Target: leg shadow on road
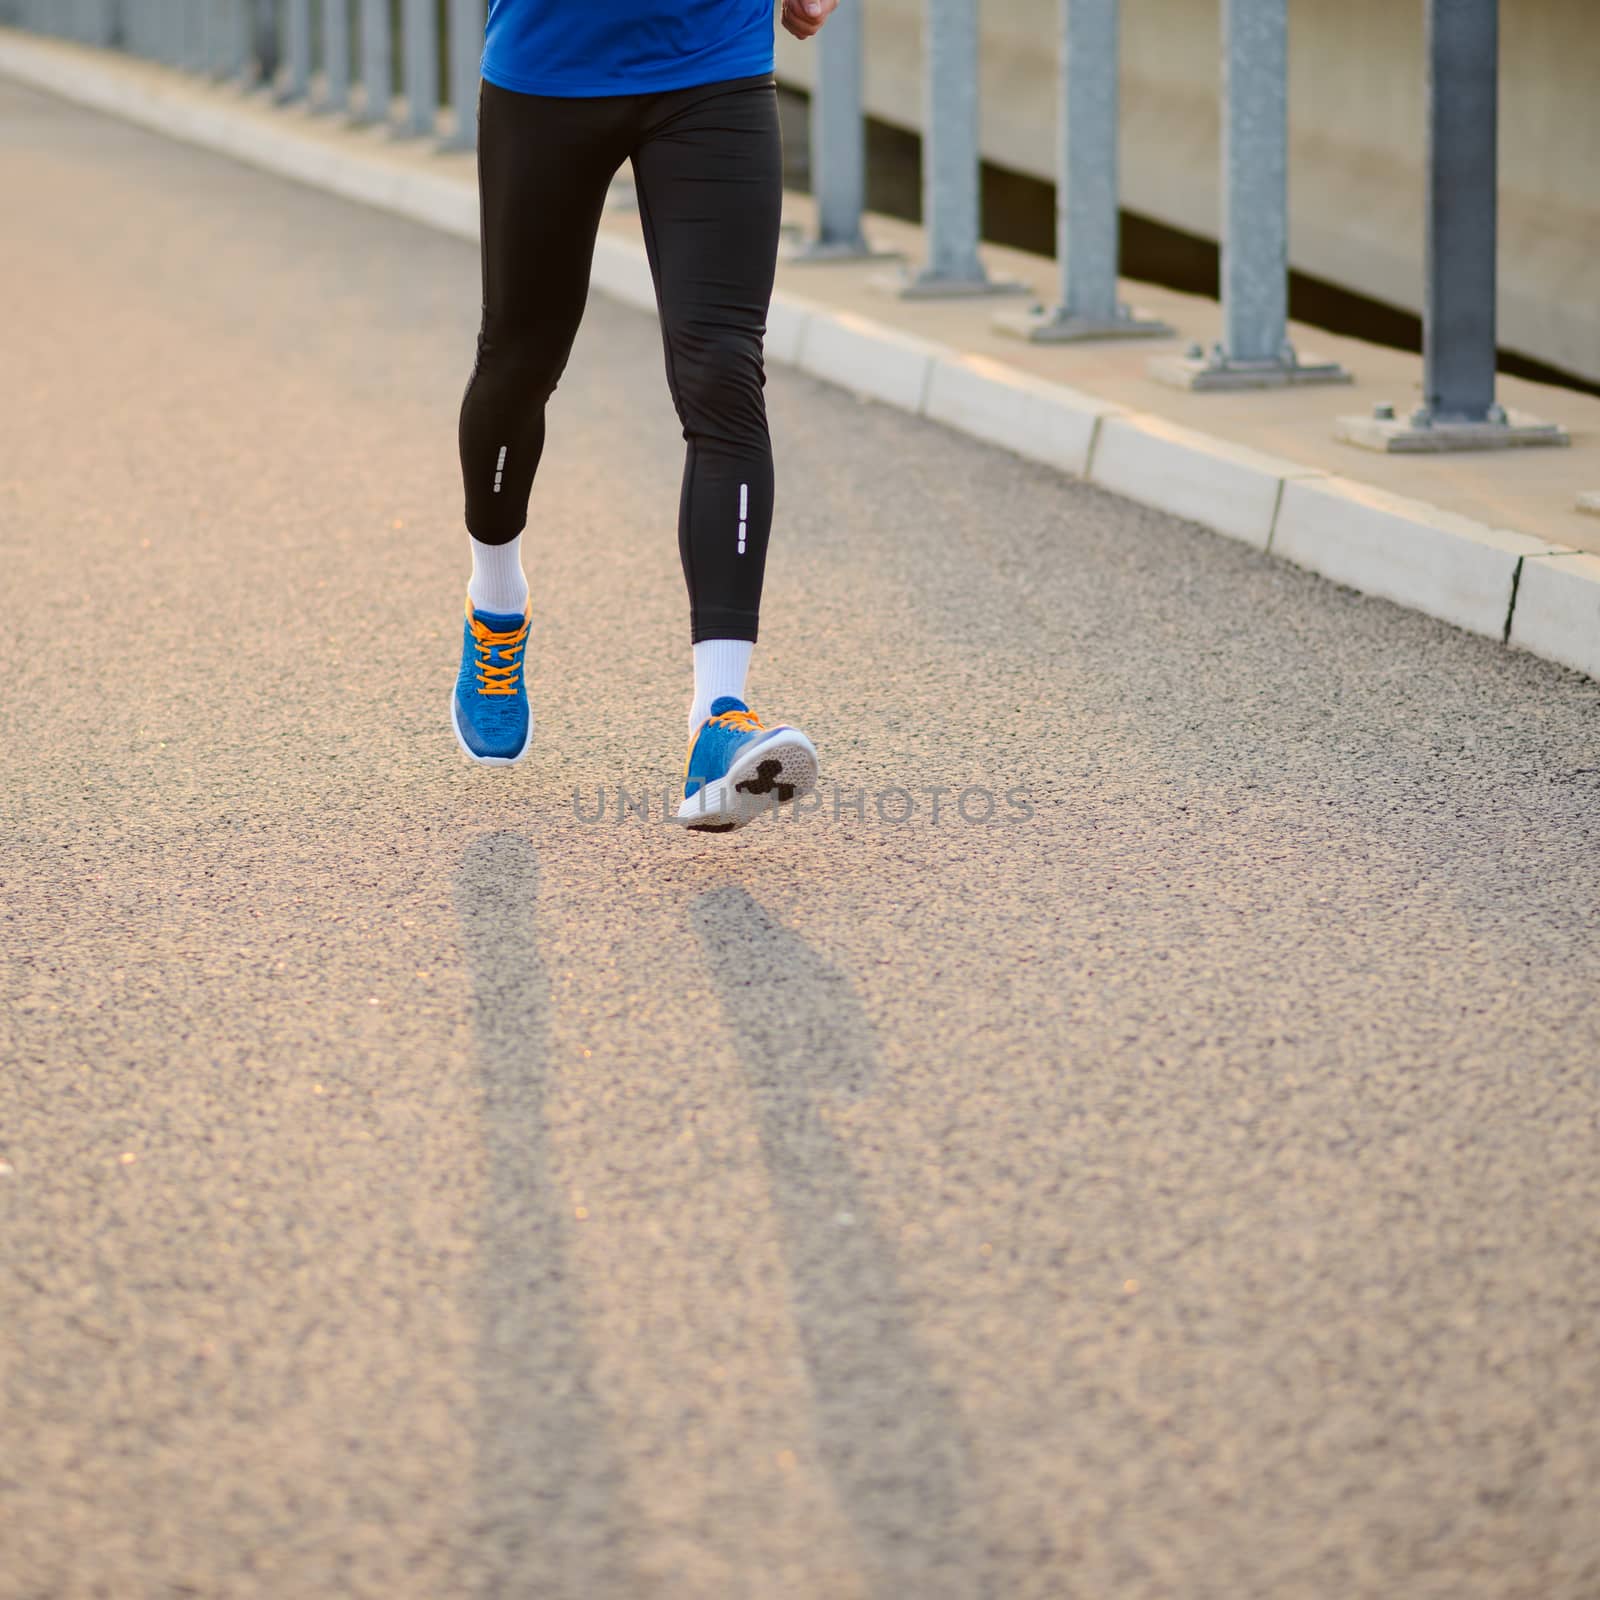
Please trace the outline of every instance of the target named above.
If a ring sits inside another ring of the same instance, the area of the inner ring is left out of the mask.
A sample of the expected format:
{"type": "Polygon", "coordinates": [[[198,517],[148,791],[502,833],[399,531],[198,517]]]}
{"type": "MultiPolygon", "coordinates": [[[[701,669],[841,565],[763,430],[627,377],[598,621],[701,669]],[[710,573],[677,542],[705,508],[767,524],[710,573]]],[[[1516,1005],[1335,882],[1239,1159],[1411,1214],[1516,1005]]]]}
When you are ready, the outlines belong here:
{"type": "Polygon", "coordinates": [[[482,1323],[477,1362],[475,1528],[493,1595],[585,1596],[638,1593],[637,1577],[617,1541],[634,1522],[624,1506],[624,1477],[605,1413],[592,1392],[590,1361],[572,1282],[572,1221],[550,1174],[545,1122],[551,1003],[548,975],[538,953],[536,922],[538,856],[527,839],[504,831],[475,840],[466,849],[455,878],[454,899],[473,990],[471,1015],[481,1082],[487,1177],[478,1287],[482,1323]]]}
{"type": "Polygon", "coordinates": [[[736,886],[701,894],[691,905],[691,922],[704,948],[756,1109],[795,1319],[816,1399],[817,1441],[840,1505],[854,1525],[878,1595],[940,1595],[970,1565],[960,1551],[959,1513],[971,1501],[967,1449],[952,1397],[935,1382],[917,1340],[898,1280],[893,1246],[874,1230],[869,1204],[849,1151],[826,1117],[829,1103],[843,1105],[870,1087],[876,1072],[876,1046],[849,979],[736,886]]]}

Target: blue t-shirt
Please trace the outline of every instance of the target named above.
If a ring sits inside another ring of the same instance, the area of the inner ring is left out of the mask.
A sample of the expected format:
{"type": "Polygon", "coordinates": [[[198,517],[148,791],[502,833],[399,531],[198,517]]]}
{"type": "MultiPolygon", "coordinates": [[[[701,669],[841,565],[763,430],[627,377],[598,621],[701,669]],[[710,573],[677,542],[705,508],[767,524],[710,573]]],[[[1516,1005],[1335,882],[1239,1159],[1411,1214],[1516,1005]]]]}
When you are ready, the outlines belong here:
{"type": "Polygon", "coordinates": [[[554,97],[585,97],[654,93],[770,73],[774,67],[774,0],[616,0],[490,0],[482,75],[493,84],[515,92],[554,97]]]}

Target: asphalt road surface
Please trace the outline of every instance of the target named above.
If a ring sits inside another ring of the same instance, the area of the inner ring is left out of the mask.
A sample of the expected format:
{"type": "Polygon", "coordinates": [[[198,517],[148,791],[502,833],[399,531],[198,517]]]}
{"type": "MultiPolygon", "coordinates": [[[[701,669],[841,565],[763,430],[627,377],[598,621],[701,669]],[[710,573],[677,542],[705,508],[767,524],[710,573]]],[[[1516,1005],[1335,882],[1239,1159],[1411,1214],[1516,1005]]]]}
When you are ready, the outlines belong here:
{"type": "Polygon", "coordinates": [[[821,809],[723,838],[662,827],[659,796],[680,773],[689,652],[674,527],[681,450],[651,319],[596,299],[555,409],[529,535],[537,747],[515,772],[469,768],[446,723],[465,571],[453,437],[478,312],[478,263],[470,247],[10,86],[1,87],[0,422],[4,1072],[0,1095],[0,1595],[15,1597],[673,1597],[1588,1600],[1600,1593],[1600,688],[782,370],[769,384],[782,487],[755,699],[809,729],[825,760],[821,809]]]}

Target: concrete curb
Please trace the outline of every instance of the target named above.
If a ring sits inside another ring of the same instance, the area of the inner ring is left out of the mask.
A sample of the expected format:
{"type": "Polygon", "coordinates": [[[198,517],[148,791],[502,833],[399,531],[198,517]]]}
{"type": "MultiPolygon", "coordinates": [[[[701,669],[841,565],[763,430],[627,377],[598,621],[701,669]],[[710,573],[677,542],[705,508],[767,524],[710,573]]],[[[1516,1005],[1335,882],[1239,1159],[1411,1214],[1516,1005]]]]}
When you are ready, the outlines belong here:
{"type": "Polygon", "coordinates": [[[1090,479],[1110,491],[1185,518],[1266,551],[1272,546],[1284,484],[1303,478],[1324,478],[1324,474],[1216,439],[1147,414],[1130,414],[1105,420],[1089,474],[1090,479]]]}
{"type": "Polygon", "coordinates": [[[1572,551],[1553,551],[1548,555],[1524,561],[1508,641],[1514,646],[1600,679],[1600,557],[1572,551]]]}
{"type": "Polygon", "coordinates": [[[1118,414],[1120,409],[1073,389],[1031,377],[984,357],[941,353],[934,361],[922,410],[927,418],[1079,477],[1087,477],[1103,419],[1118,414]]]}
{"type": "Polygon", "coordinates": [[[1487,637],[1504,640],[1509,627],[1523,560],[1550,554],[1557,547],[1526,535],[1492,529],[1456,515],[1363,485],[1329,477],[1286,481],[1272,543],[1273,553],[1351,588],[1387,599],[1487,637]]]}
{"type": "MultiPolygon", "coordinates": [[[[983,440],[1285,559],[1355,590],[1383,598],[1600,678],[1600,560],[1245,448],[893,329],[861,316],[780,292],[774,299],[767,340],[768,359],[983,440]]],[[[108,54],[36,41],[0,28],[0,72],[82,104],[336,194],[474,241],[478,236],[477,195],[457,177],[425,173],[386,157],[374,134],[354,131],[340,143],[296,128],[292,111],[268,121],[252,105],[197,102],[195,83],[175,78],[170,88],[137,80],[108,54]]],[[[596,246],[593,288],[632,307],[655,310],[654,290],[643,246],[603,233],[596,246]]]]}

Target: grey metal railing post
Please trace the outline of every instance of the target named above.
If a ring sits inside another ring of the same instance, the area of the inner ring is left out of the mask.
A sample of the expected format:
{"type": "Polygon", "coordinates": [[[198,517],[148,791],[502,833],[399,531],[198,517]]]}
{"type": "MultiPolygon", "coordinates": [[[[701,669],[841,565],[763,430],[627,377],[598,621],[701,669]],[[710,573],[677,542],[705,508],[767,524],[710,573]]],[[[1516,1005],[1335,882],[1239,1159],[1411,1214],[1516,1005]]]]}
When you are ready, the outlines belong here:
{"type": "Polygon", "coordinates": [[[1230,363],[1276,364],[1284,360],[1288,310],[1287,139],[1287,0],[1227,0],[1224,16],[1223,231],[1222,258],[1223,350],[1230,363]]]}
{"type": "Polygon", "coordinates": [[[165,64],[175,67],[182,67],[185,63],[187,43],[187,22],[183,0],[167,0],[167,5],[157,7],[162,20],[163,38],[161,58],[165,64]]]}
{"type": "Polygon", "coordinates": [[[209,56],[209,71],[219,79],[233,78],[242,72],[245,53],[243,43],[246,0],[212,0],[210,11],[209,56]]]}
{"type": "Polygon", "coordinates": [[[1337,430],[1343,440],[1390,452],[1431,452],[1571,443],[1560,427],[1508,412],[1495,401],[1499,0],[1427,0],[1425,51],[1427,67],[1425,179],[1426,183],[1423,316],[1423,404],[1405,419],[1395,418],[1392,406],[1378,406],[1371,418],[1340,418],[1337,430]]]}
{"type": "Polygon", "coordinates": [[[350,67],[350,21],[349,0],[321,0],[322,22],[323,94],[319,109],[339,113],[347,112],[349,103],[350,67]]]}
{"type": "Polygon", "coordinates": [[[996,326],[1038,342],[1065,342],[1085,339],[1170,336],[1173,329],[1157,320],[1136,315],[1118,300],[1120,198],[1119,193],[1120,47],[1119,0],[1060,0],[1059,142],[1056,211],[1057,260],[1060,278],[1060,302],[1055,308],[998,315],[996,326]]]}
{"type": "Polygon", "coordinates": [[[815,42],[818,51],[809,118],[809,149],[812,191],[816,202],[816,231],[793,259],[810,262],[860,260],[876,254],[866,242],[862,222],[866,204],[866,131],[863,108],[863,0],[848,0],[830,18],[815,42]]]}
{"type": "Polygon", "coordinates": [[[1486,423],[1495,404],[1498,72],[1498,0],[1431,0],[1426,12],[1427,98],[1424,314],[1424,408],[1418,420],[1486,423]]]}
{"type": "Polygon", "coordinates": [[[1288,339],[1288,0],[1224,0],[1222,91],[1222,289],[1223,335],[1208,357],[1194,352],[1187,361],[1151,363],[1154,374],[1198,390],[1229,390],[1350,381],[1350,374],[1335,363],[1302,361],[1288,339]]]}
{"type": "Polygon", "coordinates": [[[214,15],[211,37],[211,70],[220,80],[242,76],[247,52],[245,46],[247,36],[246,17],[250,0],[213,0],[214,15]]]}
{"type": "Polygon", "coordinates": [[[310,0],[286,0],[283,23],[284,40],[283,47],[287,76],[279,97],[284,102],[303,100],[308,96],[311,70],[312,50],[310,0]]]}
{"type": "Polygon", "coordinates": [[[393,41],[388,0],[361,0],[360,41],[364,94],[363,121],[382,122],[389,117],[393,91],[393,41]]]}
{"type": "Polygon", "coordinates": [[[258,52],[256,20],[256,7],[259,0],[233,0],[236,51],[239,75],[242,82],[253,84],[260,80],[263,64],[258,52]]]}
{"type": "Polygon", "coordinates": [[[449,0],[448,23],[448,66],[451,103],[455,126],[443,146],[450,149],[471,149],[476,147],[479,79],[479,68],[483,49],[486,12],[485,0],[449,0]]]}
{"type": "Polygon", "coordinates": [[[438,49],[437,22],[434,0],[402,0],[403,31],[402,48],[407,109],[404,129],[408,134],[430,136],[436,132],[438,104],[438,49]]]}
{"type": "Polygon", "coordinates": [[[226,52],[225,41],[228,22],[225,6],[217,0],[201,0],[201,70],[209,77],[221,76],[224,70],[221,64],[226,52]]]}
{"type": "Polygon", "coordinates": [[[183,0],[184,27],[182,64],[186,69],[198,73],[206,72],[208,65],[208,24],[206,0],[183,0]]]}
{"type": "Polygon", "coordinates": [[[278,0],[248,0],[248,51],[251,75],[256,83],[269,87],[274,84],[281,64],[282,45],[278,22],[278,0]]]}
{"type": "Polygon", "coordinates": [[[928,250],[926,264],[900,289],[903,296],[920,298],[1023,292],[1023,286],[991,280],[980,259],[979,45],[978,0],[925,0],[922,172],[923,218],[928,250]]]}

